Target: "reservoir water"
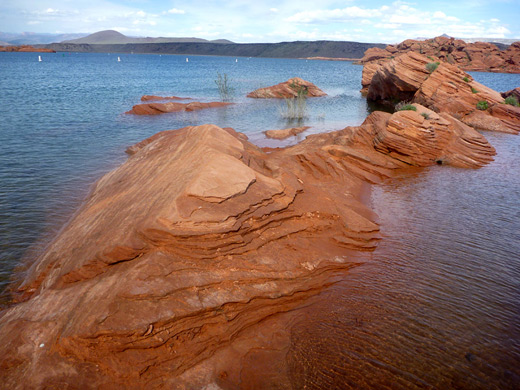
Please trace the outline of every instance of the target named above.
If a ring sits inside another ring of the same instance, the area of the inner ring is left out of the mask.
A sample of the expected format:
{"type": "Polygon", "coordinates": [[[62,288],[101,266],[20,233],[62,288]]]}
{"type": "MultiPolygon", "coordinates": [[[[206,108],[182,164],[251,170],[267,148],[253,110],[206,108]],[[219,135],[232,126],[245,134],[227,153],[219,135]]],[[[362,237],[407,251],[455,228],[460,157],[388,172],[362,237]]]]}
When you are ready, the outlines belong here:
{"type": "MultiPolygon", "coordinates": [[[[288,357],[290,376],[294,388],[368,388],[511,389],[520,388],[520,169],[520,136],[488,133],[484,134],[497,150],[496,160],[479,171],[439,167],[406,173],[372,188],[372,201],[383,236],[377,250],[365,258],[363,264],[345,275],[345,279],[316,298],[304,321],[294,324],[288,357]]],[[[368,105],[359,93],[362,67],[345,62],[247,58],[191,57],[187,63],[184,56],[132,55],[102,54],[43,54],[39,63],[37,53],[0,53],[0,238],[0,289],[7,284],[15,266],[50,239],[74,212],[95,180],[125,159],[124,148],[162,130],[207,123],[233,127],[260,145],[278,145],[266,141],[261,131],[292,126],[280,117],[280,102],[244,98],[249,91],[299,76],[316,84],[330,96],[309,101],[308,134],[360,124],[368,113],[368,105]],[[218,73],[229,75],[236,105],[221,109],[147,117],[124,115],[145,94],[186,96],[203,101],[220,100],[215,81],[218,73]]],[[[520,86],[520,75],[472,73],[473,78],[501,92],[520,86]]]]}

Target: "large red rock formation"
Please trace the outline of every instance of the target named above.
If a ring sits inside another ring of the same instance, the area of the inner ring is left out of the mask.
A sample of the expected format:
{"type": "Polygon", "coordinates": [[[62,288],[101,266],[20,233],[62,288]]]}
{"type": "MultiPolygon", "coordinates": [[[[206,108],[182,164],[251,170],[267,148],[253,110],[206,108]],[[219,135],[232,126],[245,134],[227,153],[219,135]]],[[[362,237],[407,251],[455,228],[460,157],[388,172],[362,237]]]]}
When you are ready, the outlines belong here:
{"type": "Polygon", "coordinates": [[[441,61],[456,65],[466,71],[477,71],[511,73],[520,73],[520,42],[516,42],[509,46],[508,50],[501,51],[494,44],[482,42],[470,43],[466,43],[461,40],[439,36],[433,39],[421,41],[413,40],[406,40],[396,45],[388,45],[385,49],[375,48],[371,48],[366,51],[364,57],[359,61],[362,65],[375,62],[380,64],[408,52],[413,52],[431,57],[432,61],[441,61]]]}
{"type": "Polygon", "coordinates": [[[472,77],[453,65],[441,62],[436,69],[430,72],[426,66],[431,62],[427,57],[413,52],[409,52],[380,65],[374,73],[367,87],[368,91],[367,98],[376,101],[409,101],[419,103],[436,112],[449,114],[463,122],[477,129],[506,132],[516,134],[520,133],[520,108],[504,104],[504,98],[497,92],[473,80],[472,77]],[[483,107],[479,102],[487,102],[483,107]]]}
{"type": "Polygon", "coordinates": [[[213,102],[205,103],[199,102],[181,103],[169,102],[165,103],[158,102],[154,103],[146,103],[140,104],[133,106],[132,110],[126,112],[127,114],[144,115],[156,115],[166,113],[185,111],[192,111],[204,109],[209,108],[214,108],[227,106],[234,103],[220,102],[213,102]]]}
{"type": "Polygon", "coordinates": [[[82,208],[31,267],[24,282],[14,290],[18,303],[3,312],[0,319],[0,378],[5,388],[161,388],[233,341],[242,332],[277,313],[288,311],[331,283],[354,264],[350,260],[351,250],[364,251],[375,249],[379,228],[372,220],[371,212],[359,201],[366,182],[377,182],[399,168],[440,163],[476,168],[490,161],[494,151],[482,135],[448,115],[435,113],[419,105],[416,112],[372,113],[362,126],[311,136],[296,146],[264,152],[235,131],[208,125],[161,132],[129,149],[128,161],[99,180],[82,208]]]}
{"type": "Polygon", "coordinates": [[[51,49],[43,48],[36,48],[32,46],[28,45],[23,45],[19,46],[0,46],[0,52],[31,52],[52,53],[56,53],[56,51],[51,49]]]}
{"type": "Polygon", "coordinates": [[[299,93],[303,93],[307,97],[317,97],[326,96],[326,93],[324,92],[312,83],[297,77],[294,77],[285,82],[272,86],[258,89],[248,94],[247,97],[254,98],[293,98],[297,97],[299,93]]]}

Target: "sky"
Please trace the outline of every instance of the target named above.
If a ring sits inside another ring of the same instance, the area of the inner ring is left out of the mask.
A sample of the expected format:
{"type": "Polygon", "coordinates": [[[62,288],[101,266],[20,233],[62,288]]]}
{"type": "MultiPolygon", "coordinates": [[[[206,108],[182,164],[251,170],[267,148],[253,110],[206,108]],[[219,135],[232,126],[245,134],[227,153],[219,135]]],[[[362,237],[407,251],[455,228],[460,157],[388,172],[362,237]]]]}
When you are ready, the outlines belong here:
{"type": "Polygon", "coordinates": [[[421,37],[428,38],[443,34],[463,38],[499,38],[520,39],[520,0],[436,0],[424,1],[346,0],[342,1],[328,0],[269,0],[265,1],[243,0],[178,1],[170,0],[1,0],[0,5],[0,31],[14,33],[28,32],[47,33],[92,33],[102,30],[113,29],[129,36],[195,37],[209,39],[227,39],[237,42],[276,42],[302,40],[339,40],[381,43],[394,43],[421,37]]]}

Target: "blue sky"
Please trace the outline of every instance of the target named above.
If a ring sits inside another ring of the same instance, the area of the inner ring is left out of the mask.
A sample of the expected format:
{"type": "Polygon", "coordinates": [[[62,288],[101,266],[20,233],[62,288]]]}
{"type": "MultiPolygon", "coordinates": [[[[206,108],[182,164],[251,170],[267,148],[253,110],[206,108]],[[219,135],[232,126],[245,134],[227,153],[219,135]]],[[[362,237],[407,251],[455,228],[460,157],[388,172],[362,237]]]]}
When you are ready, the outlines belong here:
{"type": "Polygon", "coordinates": [[[89,33],[109,29],[115,29],[127,35],[136,36],[196,37],[210,39],[226,38],[236,42],[274,42],[300,40],[349,40],[353,41],[395,43],[408,38],[431,37],[446,33],[452,36],[469,38],[480,37],[507,38],[520,38],[520,0],[417,1],[299,0],[277,1],[225,0],[200,1],[116,0],[3,0],[0,4],[0,30],[5,32],[72,33],[89,33]]]}

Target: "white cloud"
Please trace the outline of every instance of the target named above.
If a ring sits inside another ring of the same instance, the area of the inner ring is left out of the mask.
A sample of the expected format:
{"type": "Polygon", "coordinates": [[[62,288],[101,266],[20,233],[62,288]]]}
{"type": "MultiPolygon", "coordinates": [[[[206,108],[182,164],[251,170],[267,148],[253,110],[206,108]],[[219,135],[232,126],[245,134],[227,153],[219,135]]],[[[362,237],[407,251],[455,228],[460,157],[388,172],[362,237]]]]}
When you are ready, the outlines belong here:
{"type": "Polygon", "coordinates": [[[381,16],[381,9],[366,9],[355,6],[340,9],[326,10],[328,9],[309,11],[305,11],[297,13],[285,20],[289,22],[302,23],[325,23],[333,21],[344,21],[359,18],[372,18],[381,16]]]}
{"type": "Polygon", "coordinates": [[[276,8],[270,8],[270,12],[275,13],[279,12],[280,11],[276,8]]]}
{"type": "Polygon", "coordinates": [[[171,9],[167,11],[163,12],[164,15],[164,13],[173,14],[185,14],[185,11],[180,9],[174,8],[171,9]]]}

